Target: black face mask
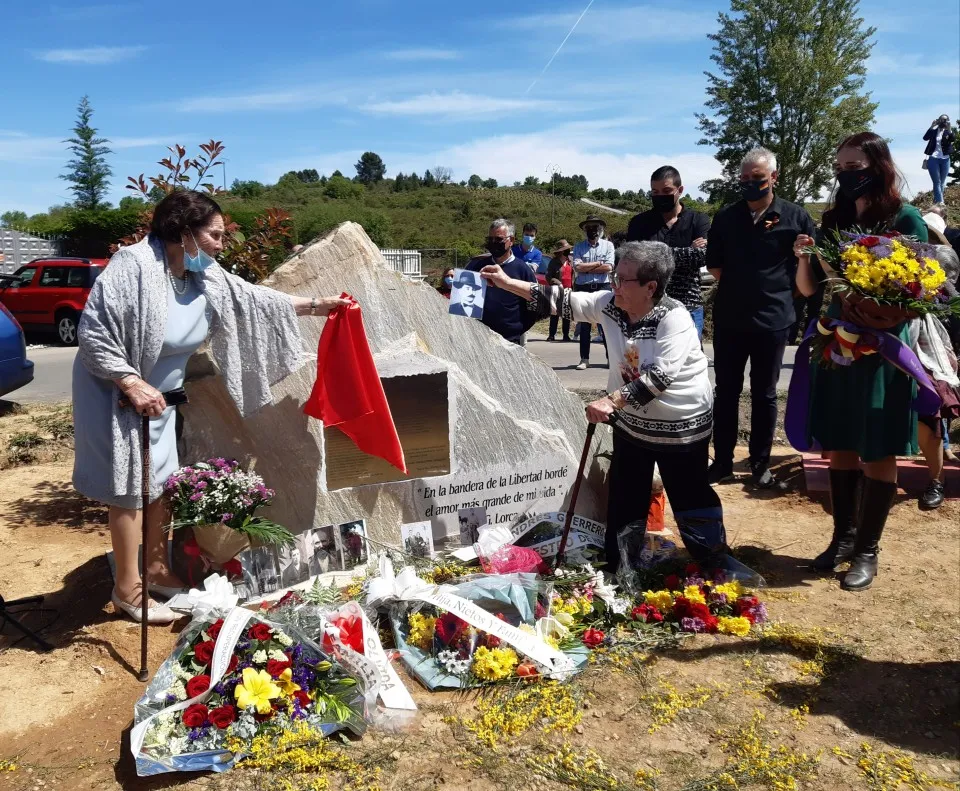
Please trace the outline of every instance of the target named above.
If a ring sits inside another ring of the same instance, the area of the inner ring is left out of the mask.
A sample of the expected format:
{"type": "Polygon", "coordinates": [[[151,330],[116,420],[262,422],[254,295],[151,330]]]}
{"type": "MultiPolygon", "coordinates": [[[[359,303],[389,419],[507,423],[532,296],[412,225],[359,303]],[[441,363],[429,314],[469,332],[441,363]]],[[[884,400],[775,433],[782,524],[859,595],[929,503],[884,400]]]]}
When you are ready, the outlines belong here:
{"type": "Polygon", "coordinates": [[[600,228],[597,226],[587,226],[585,229],[586,235],[588,240],[593,241],[597,240],[600,235],[600,228]]]}
{"type": "Polygon", "coordinates": [[[673,195],[652,195],[651,198],[653,209],[661,213],[666,213],[671,211],[676,207],[677,197],[674,193],[673,195]]]}
{"type": "Polygon", "coordinates": [[[741,181],[739,185],[742,196],[745,200],[752,202],[761,200],[771,191],[768,179],[753,179],[755,180],[741,181]]]}
{"type": "Polygon", "coordinates": [[[873,170],[868,168],[857,170],[845,170],[837,173],[837,179],[840,192],[846,197],[854,201],[869,191],[875,179],[873,170]]]}
{"type": "Polygon", "coordinates": [[[507,244],[505,240],[500,238],[488,238],[485,247],[492,256],[497,257],[503,256],[507,250],[507,244]]]}

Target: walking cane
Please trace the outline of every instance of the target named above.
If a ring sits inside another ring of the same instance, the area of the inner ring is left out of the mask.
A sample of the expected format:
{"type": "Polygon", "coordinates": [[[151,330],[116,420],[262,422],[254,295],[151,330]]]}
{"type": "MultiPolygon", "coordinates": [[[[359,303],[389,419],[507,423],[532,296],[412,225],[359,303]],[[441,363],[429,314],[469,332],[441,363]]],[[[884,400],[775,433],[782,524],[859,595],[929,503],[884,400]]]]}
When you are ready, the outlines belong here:
{"type": "Polygon", "coordinates": [[[567,541],[573,518],[585,467],[596,428],[596,423],[588,423],[584,445],[576,478],[574,482],[569,505],[567,509],[561,541],[554,565],[554,570],[562,564],[567,541]]]}
{"type": "Polygon", "coordinates": [[[141,580],[141,659],[138,680],[145,683],[148,679],[147,659],[148,633],[148,589],[146,567],[146,557],[148,533],[148,524],[147,517],[150,493],[151,474],[150,469],[151,456],[150,447],[150,418],[146,414],[142,416],[141,431],[142,471],[141,504],[141,560],[140,564],[141,580]]]}

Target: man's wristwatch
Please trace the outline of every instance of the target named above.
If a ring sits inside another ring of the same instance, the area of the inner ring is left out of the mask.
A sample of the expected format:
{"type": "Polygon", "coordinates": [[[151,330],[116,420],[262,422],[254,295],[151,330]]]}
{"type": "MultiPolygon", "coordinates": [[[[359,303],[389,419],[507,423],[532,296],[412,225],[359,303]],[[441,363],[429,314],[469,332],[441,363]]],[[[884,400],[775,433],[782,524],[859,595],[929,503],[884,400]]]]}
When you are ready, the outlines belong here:
{"type": "Polygon", "coordinates": [[[310,304],[310,315],[315,316],[318,305],[316,297],[312,297],[310,304]]]}

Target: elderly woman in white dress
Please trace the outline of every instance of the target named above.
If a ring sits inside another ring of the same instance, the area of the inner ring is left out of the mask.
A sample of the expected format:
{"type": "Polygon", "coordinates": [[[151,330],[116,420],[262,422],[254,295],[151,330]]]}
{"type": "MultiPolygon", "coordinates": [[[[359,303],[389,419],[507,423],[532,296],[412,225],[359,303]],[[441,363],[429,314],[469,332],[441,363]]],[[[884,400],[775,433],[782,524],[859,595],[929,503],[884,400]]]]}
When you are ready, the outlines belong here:
{"type": "Polygon", "coordinates": [[[618,537],[625,527],[645,525],[655,463],[658,467],[686,548],[694,558],[708,567],[731,568],[731,559],[727,555],[721,502],[707,481],[708,447],[712,429],[712,391],[695,324],[682,304],[663,293],[675,267],[669,246],[658,242],[628,242],[618,249],[612,292],[581,293],[557,286],[546,287],[508,278],[498,266],[486,266],[481,272],[491,285],[528,298],[530,308],[543,315],[558,314],[573,321],[602,324],[610,361],[607,395],[585,407],[589,422],[611,422],[613,427],[613,452],[610,469],[606,541],[607,572],[615,573],[621,561],[618,537]]]}
{"type": "MultiPolygon", "coordinates": [[[[324,316],[343,301],[337,298],[311,299],[291,296],[245,282],[216,265],[215,257],[222,251],[225,231],[222,210],[212,198],[199,192],[178,190],[165,197],[155,208],[149,237],[136,244],[119,250],[94,285],[79,325],[79,349],[73,372],[75,447],[74,485],[83,495],[109,505],[109,522],[117,575],[111,599],[116,608],[138,621],[142,615],[138,552],[143,514],[140,508],[141,472],[140,427],[143,414],[151,418],[151,479],[147,544],[144,548],[149,593],[170,596],[184,587],[168,568],[165,525],[169,522],[168,505],[162,495],[164,481],[179,465],[176,449],[174,407],[168,407],[162,394],[182,386],[187,359],[208,338],[213,356],[240,413],[245,417],[271,401],[270,386],[299,368],[303,349],[296,315],[324,316]]],[[[152,600],[148,602],[149,623],[169,623],[176,617],[171,609],[152,600]]]]}

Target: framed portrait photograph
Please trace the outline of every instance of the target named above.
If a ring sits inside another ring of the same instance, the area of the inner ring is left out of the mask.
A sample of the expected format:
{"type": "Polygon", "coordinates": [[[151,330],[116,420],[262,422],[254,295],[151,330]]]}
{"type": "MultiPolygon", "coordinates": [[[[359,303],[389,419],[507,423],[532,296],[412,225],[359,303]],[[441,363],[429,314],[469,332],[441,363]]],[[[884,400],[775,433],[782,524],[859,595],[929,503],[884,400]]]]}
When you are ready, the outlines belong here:
{"type": "Polygon", "coordinates": [[[366,564],[369,557],[369,553],[366,532],[365,521],[361,519],[338,525],[336,536],[341,570],[350,570],[366,564]]]}
{"type": "Polygon", "coordinates": [[[281,587],[288,588],[306,580],[311,576],[309,564],[310,554],[308,548],[306,532],[295,536],[295,540],[292,545],[277,547],[277,557],[280,577],[281,587]]]}
{"type": "Polygon", "coordinates": [[[460,545],[464,547],[471,546],[477,542],[479,537],[479,528],[487,523],[486,508],[467,508],[461,509],[458,513],[460,545]]]}
{"type": "Polygon", "coordinates": [[[309,569],[309,575],[314,576],[328,572],[341,570],[339,552],[336,539],[337,528],[331,525],[309,529],[302,534],[305,539],[307,561],[309,569]]]}
{"type": "Polygon", "coordinates": [[[401,525],[401,538],[403,552],[418,558],[428,558],[433,556],[434,552],[432,525],[429,521],[420,522],[401,525]]]}
{"type": "Polygon", "coordinates": [[[275,592],[281,588],[276,556],[273,548],[268,546],[261,547],[251,547],[237,555],[237,559],[240,561],[243,575],[243,585],[250,588],[252,596],[260,596],[275,592]]]}
{"type": "Polygon", "coordinates": [[[479,273],[461,269],[454,269],[454,280],[451,291],[449,309],[449,314],[478,319],[482,319],[487,283],[481,277],[479,273]]]}

